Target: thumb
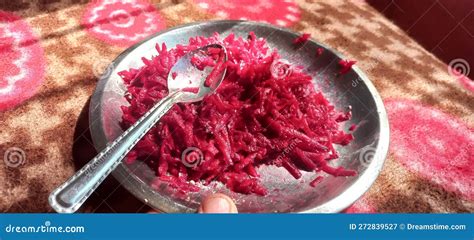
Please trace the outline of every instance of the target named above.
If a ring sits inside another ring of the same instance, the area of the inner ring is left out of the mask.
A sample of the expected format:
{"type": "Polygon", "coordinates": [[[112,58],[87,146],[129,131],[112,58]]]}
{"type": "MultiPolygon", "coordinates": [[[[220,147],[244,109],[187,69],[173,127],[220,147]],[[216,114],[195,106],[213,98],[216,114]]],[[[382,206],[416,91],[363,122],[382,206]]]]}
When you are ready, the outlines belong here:
{"type": "Polygon", "coordinates": [[[198,213],[238,213],[237,208],[233,200],[227,196],[223,194],[217,193],[219,194],[214,194],[209,196],[205,198],[198,210],[198,213]]]}

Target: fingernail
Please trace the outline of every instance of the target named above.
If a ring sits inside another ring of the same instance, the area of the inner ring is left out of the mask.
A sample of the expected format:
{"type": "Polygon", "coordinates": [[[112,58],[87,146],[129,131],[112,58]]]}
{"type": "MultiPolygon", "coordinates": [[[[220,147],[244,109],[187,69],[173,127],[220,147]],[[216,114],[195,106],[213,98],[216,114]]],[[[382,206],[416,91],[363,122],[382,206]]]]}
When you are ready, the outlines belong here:
{"type": "Polygon", "coordinates": [[[205,200],[202,205],[202,212],[205,213],[230,213],[231,211],[231,206],[228,200],[224,198],[220,197],[212,197],[205,200]]]}

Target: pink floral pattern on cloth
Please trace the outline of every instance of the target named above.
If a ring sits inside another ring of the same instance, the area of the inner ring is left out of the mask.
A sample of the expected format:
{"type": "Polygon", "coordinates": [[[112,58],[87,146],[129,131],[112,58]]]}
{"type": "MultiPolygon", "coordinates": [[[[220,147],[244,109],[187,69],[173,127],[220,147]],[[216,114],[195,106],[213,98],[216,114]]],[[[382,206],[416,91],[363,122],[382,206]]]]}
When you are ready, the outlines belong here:
{"type": "Polygon", "coordinates": [[[474,80],[473,80],[466,76],[469,75],[470,71],[470,67],[468,63],[464,60],[460,59],[455,59],[449,64],[448,69],[449,74],[457,79],[461,85],[462,86],[467,90],[474,92],[474,80]]]}
{"type": "Polygon", "coordinates": [[[127,47],[165,28],[165,22],[156,8],[146,1],[142,0],[131,0],[127,1],[117,0],[100,0],[91,2],[88,6],[82,18],[82,24],[93,37],[118,46],[127,47]]]}
{"type": "Polygon", "coordinates": [[[458,78],[458,80],[464,88],[474,93],[474,80],[471,79],[465,76],[462,76],[458,78]]]}
{"type": "Polygon", "coordinates": [[[45,71],[45,62],[44,53],[38,39],[30,26],[18,16],[8,12],[0,11],[0,111],[10,109],[20,104],[34,95],[41,85],[44,79],[45,71]]]}
{"type": "Polygon", "coordinates": [[[300,20],[300,10],[297,4],[291,0],[231,0],[227,1],[213,0],[193,0],[199,8],[223,18],[235,20],[248,20],[264,22],[285,27],[291,26],[296,22],[300,20]]]}
{"type": "Polygon", "coordinates": [[[431,107],[425,106],[413,101],[403,100],[389,100],[384,102],[388,112],[391,130],[391,139],[390,150],[398,161],[405,167],[428,180],[441,186],[448,191],[454,192],[470,200],[474,200],[474,130],[459,120],[445,113],[431,107]]]}

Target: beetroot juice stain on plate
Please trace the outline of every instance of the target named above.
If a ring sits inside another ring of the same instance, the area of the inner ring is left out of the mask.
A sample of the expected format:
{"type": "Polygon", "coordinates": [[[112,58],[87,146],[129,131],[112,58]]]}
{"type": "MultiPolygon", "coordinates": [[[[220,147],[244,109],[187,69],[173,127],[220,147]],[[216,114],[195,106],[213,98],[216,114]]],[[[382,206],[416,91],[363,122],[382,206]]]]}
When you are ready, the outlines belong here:
{"type": "MultiPolygon", "coordinates": [[[[139,69],[131,69],[120,73],[132,97],[129,101],[130,106],[122,108],[124,130],[130,126],[167,93],[166,78],[175,61],[188,52],[205,45],[219,42],[224,45],[228,52],[227,71],[226,77],[215,93],[204,98],[202,103],[180,104],[172,109],[146,137],[140,141],[130,155],[129,162],[146,158],[152,169],[156,170],[157,178],[184,192],[200,190],[189,181],[202,182],[205,186],[214,181],[221,182],[234,192],[248,194],[267,195],[267,189],[259,182],[260,176],[255,169],[263,165],[273,165],[284,168],[295,178],[301,178],[302,171],[327,173],[336,176],[354,176],[357,172],[339,167],[330,167],[329,162],[340,157],[332,144],[347,145],[353,139],[352,135],[343,131],[340,124],[350,119],[350,112],[338,112],[321,93],[315,90],[311,76],[297,68],[275,78],[272,66],[281,59],[278,53],[266,45],[265,39],[256,37],[251,31],[247,39],[237,38],[231,34],[222,40],[218,34],[208,38],[199,36],[189,40],[189,45],[178,45],[169,51],[165,45],[158,49],[158,54],[150,59],[144,59],[145,66],[139,69]],[[198,165],[188,168],[180,160],[183,151],[190,147],[198,148],[202,152],[204,160],[198,165]]],[[[201,70],[208,66],[214,66],[214,70],[219,70],[218,51],[212,56],[192,56],[191,61],[192,65],[201,70]]],[[[322,176],[316,176],[310,185],[314,187],[322,180],[322,176]]]]}

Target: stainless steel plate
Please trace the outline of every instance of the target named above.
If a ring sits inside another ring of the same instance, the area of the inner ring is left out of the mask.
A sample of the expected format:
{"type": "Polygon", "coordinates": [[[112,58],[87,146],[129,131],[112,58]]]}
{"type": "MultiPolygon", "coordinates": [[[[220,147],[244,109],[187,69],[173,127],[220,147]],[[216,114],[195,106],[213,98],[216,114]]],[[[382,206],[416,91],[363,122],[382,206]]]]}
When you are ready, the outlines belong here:
{"type": "Polygon", "coordinates": [[[149,185],[155,176],[154,171],[144,164],[139,163],[132,165],[121,164],[113,174],[129,191],[149,205],[164,212],[192,212],[196,210],[203,196],[215,192],[222,192],[231,196],[236,202],[240,212],[339,212],[353,203],[372,185],[382,168],[388,150],[389,138],[389,129],[387,117],[382,101],[374,86],[361,70],[356,66],[349,72],[342,76],[338,74],[340,67],[337,62],[344,58],[333,50],[315,41],[309,41],[296,51],[292,42],[299,34],[289,30],[261,23],[238,21],[212,21],[185,25],[160,32],[126,50],[114,60],[109,67],[110,71],[100,79],[90,104],[90,123],[92,136],[96,150],[101,150],[116,137],[123,132],[119,125],[122,114],[119,106],[128,104],[124,97],[125,88],[117,72],[142,65],[141,57],[156,55],[155,44],[165,42],[170,49],[177,44],[187,44],[189,37],[202,36],[211,36],[215,31],[226,37],[230,32],[245,38],[251,30],[259,37],[266,38],[270,46],[278,50],[282,57],[295,64],[303,66],[313,78],[315,86],[322,91],[338,109],[343,110],[350,105],[353,110],[353,118],[343,126],[347,130],[351,124],[357,124],[358,128],[354,133],[355,139],[349,146],[338,147],[341,157],[334,164],[358,171],[359,175],[355,177],[327,177],[315,188],[309,187],[309,181],[314,178],[314,173],[304,173],[301,180],[296,180],[282,168],[263,166],[258,169],[262,177],[261,181],[270,192],[266,197],[233,193],[220,184],[205,187],[201,192],[190,194],[184,198],[176,193],[164,183],[156,190],[149,185]],[[320,57],[315,56],[316,48],[323,48],[324,52],[320,57]]]}

